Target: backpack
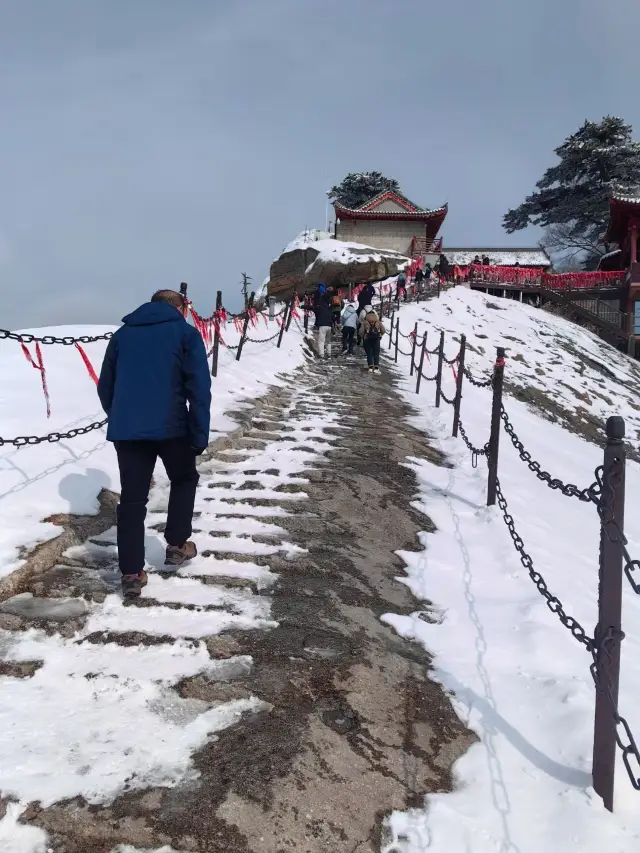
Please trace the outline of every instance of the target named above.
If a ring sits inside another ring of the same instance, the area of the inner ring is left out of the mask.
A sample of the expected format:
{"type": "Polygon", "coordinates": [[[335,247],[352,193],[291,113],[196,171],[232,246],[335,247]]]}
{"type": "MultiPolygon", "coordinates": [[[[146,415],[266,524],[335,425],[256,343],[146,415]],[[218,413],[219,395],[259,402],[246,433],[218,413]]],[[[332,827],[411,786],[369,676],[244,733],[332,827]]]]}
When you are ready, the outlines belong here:
{"type": "Polygon", "coordinates": [[[377,316],[373,320],[374,315],[370,313],[365,316],[365,323],[367,324],[365,328],[365,332],[364,336],[368,338],[381,338],[381,332],[379,326],[379,321],[377,316]]]}
{"type": "Polygon", "coordinates": [[[334,307],[340,308],[341,306],[341,298],[338,293],[331,297],[333,298],[331,300],[331,305],[334,307]]]}

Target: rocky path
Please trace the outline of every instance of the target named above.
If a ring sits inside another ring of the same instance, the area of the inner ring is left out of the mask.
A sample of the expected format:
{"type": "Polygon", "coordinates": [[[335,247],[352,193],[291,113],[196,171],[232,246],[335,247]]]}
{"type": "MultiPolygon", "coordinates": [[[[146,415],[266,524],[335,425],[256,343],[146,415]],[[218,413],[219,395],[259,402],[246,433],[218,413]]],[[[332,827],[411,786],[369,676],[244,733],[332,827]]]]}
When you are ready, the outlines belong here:
{"type": "MultiPolygon", "coordinates": [[[[29,591],[0,604],[1,742],[3,755],[0,784],[7,796],[0,811],[12,808],[11,799],[30,803],[20,820],[47,832],[52,853],[131,853],[138,850],[189,853],[366,853],[381,850],[385,814],[421,803],[424,793],[451,787],[450,766],[471,741],[440,688],[428,680],[428,657],[379,621],[384,612],[408,613],[420,608],[401,583],[402,564],[393,552],[419,548],[417,534],[431,523],[409,506],[417,487],[412,472],[401,464],[408,454],[439,460],[425,438],[406,423],[405,410],[387,375],[369,376],[356,360],[323,364],[310,360],[286,390],[273,391],[245,437],[202,462],[195,537],[201,555],[175,577],[152,576],[140,602],[123,604],[116,590],[114,530],[66,552],[63,564],[31,580],[29,591]]],[[[161,560],[165,493],[161,488],[148,516],[150,562],[161,560]]]]}

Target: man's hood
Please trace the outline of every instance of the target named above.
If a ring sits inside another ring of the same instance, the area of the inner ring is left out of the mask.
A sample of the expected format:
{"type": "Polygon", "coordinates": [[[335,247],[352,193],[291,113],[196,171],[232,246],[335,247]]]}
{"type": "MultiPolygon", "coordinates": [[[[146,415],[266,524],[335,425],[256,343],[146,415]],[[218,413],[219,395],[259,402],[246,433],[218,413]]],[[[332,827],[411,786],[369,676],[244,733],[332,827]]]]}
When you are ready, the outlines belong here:
{"type": "Polygon", "coordinates": [[[169,322],[184,322],[184,318],[178,309],[171,305],[165,302],[149,302],[142,305],[134,311],[123,318],[122,321],[125,325],[132,326],[138,326],[151,325],[169,322]]]}

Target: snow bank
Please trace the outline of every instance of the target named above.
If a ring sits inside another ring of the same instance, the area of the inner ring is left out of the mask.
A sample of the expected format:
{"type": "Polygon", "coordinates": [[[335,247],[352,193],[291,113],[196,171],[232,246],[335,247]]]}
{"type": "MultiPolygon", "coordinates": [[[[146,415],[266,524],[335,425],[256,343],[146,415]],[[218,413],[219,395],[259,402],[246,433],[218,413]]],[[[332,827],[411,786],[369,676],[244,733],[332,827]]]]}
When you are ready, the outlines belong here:
{"type": "MultiPolygon", "coordinates": [[[[119,490],[118,472],[113,448],[106,441],[104,428],[72,439],[19,448],[10,445],[0,446],[0,577],[6,576],[22,564],[21,551],[59,535],[62,528],[44,519],[59,513],[95,514],[98,510],[98,495],[103,488],[119,490]]],[[[27,435],[39,436],[83,426],[104,418],[97,396],[95,386],[74,346],[44,345],[42,351],[51,401],[51,416],[48,420],[39,372],[29,365],[18,342],[0,339],[0,437],[6,439],[27,435]]],[[[260,344],[246,342],[240,362],[235,361],[235,353],[220,347],[218,376],[213,382],[212,421],[211,440],[230,431],[237,426],[230,413],[248,407],[272,385],[279,385],[286,381],[278,376],[295,369],[303,360],[299,326],[293,322],[278,351],[276,341],[260,344]]],[[[69,326],[30,330],[32,334],[64,336],[98,335],[115,329],[107,326],[69,326]]],[[[107,342],[99,341],[83,347],[98,374],[107,342]]],[[[249,332],[256,340],[271,337],[277,330],[276,320],[266,323],[258,317],[257,326],[249,332]]],[[[237,344],[239,335],[230,323],[223,334],[227,344],[237,344]]]]}
{"type": "MultiPolygon", "coordinates": [[[[401,259],[405,258],[401,253],[388,249],[383,250],[360,243],[340,241],[332,238],[329,233],[315,230],[303,232],[284,248],[283,254],[301,249],[312,248],[320,253],[318,260],[338,262],[346,264],[368,260],[379,262],[385,257],[391,257],[401,259]]],[[[407,264],[411,259],[406,258],[407,264]]]]}
{"type": "MultiPolygon", "coordinates": [[[[567,853],[632,853],[640,842],[640,794],[633,789],[618,754],[615,814],[607,813],[591,787],[594,686],[588,669],[592,658],[551,613],[520,562],[498,508],[486,508],[486,464],[481,460],[476,470],[462,441],[451,437],[451,408],[433,409],[434,383],[424,383],[419,397],[415,393],[415,381],[408,378],[409,359],[401,354],[398,375],[401,393],[417,410],[412,422],[427,433],[455,466],[449,470],[415,458],[408,461],[420,481],[415,504],[435,522],[436,533],[422,535],[424,552],[401,552],[408,574],[401,579],[420,601],[432,601],[411,615],[387,614],[382,618],[403,636],[422,643],[434,657],[434,677],[453,693],[456,712],[480,739],[455,765],[456,792],[427,796],[425,809],[393,814],[384,853],[448,853],[452,851],[535,853],[546,850],[567,853]]],[[[574,431],[552,422],[507,392],[504,405],[524,445],[552,475],[583,487],[591,484],[603,451],[577,434],[588,416],[624,415],[630,440],[636,446],[640,421],[637,403],[640,381],[638,365],[578,327],[562,319],[509,300],[497,300],[456,287],[435,301],[400,308],[401,331],[428,329],[432,348],[441,328],[447,333],[446,357],[454,357],[460,333],[468,335],[468,367],[478,379],[490,374],[496,345],[507,346],[506,377],[516,395],[527,388],[560,405],[574,421],[574,431]]],[[[499,475],[503,491],[528,554],[566,610],[592,633],[597,617],[599,523],[595,508],[551,490],[526,468],[503,431],[501,437],[499,475]]],[[[620,709],[640,738],[640,603],[625,579],[620,709]]],[[[491,393],[465,382],[461,419],[472,443],[480,447],[488,440],[491,393]]],[[[640,501],[640,466],[627,463],[627,510],[640,501]]],[[[640,555],[640,517],[628,510],[625,525],[632,557],[640,555]]],[[[452,370],[445,367],[443,389],[449,398],[455,393],[452,370]]],[[[435,364],[425,362],[424,374],[434,375],[435,364]]]]}

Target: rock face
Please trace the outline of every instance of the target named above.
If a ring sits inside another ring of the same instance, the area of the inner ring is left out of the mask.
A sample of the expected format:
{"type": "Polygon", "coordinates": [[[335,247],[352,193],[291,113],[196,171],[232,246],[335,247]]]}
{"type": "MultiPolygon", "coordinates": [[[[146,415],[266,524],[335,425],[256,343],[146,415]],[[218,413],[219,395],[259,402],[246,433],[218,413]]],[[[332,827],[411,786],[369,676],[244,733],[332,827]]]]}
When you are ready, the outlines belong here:
{"type": "Polygon", "coordinates": [[[325,241],[304,245],[284,252],[272,263],[267,288],[268,294],[283,299],[290,298],[296,291],[300,296],[306,289],[311,290],[320,282],[332,287],[343,287],[353,284],[381,279],[397,274],[408,261],[406,257],[389,250],[379,250],[364,246],[358,247],[353,244],[343,244],[338,241],[325,241]]]}

